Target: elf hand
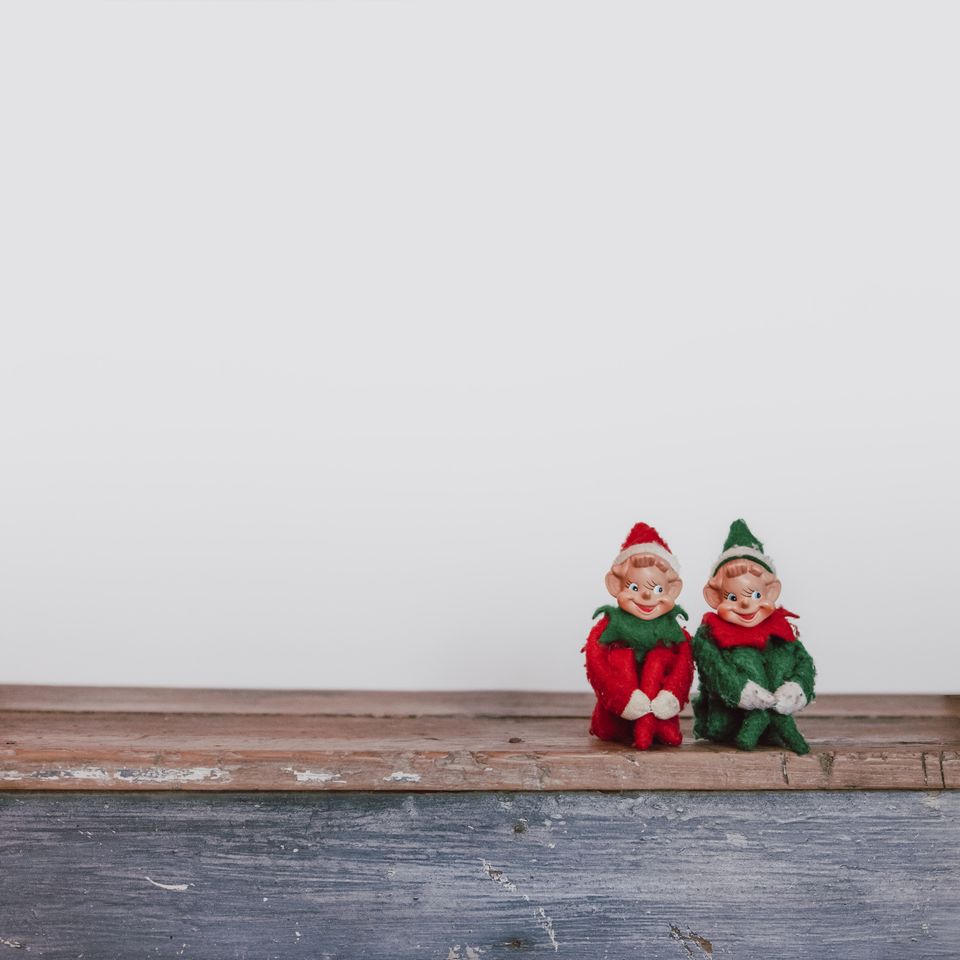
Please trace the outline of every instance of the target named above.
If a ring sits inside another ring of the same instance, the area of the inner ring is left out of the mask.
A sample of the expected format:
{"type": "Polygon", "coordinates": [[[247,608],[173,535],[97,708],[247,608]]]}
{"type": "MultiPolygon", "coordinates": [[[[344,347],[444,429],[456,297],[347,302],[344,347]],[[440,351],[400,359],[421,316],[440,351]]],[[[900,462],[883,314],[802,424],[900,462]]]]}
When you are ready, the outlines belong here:
{"type": "Polygon", "coordinates": [[[624,719],[630,721],[636,720],[649,713],[651,709],[651,702],[648,696],[638,689],[632,693],[626,706],[620,715],[624,719]]]}
{"type": "Polygon", "coordinates": [[[750,710],[764,710],[776,706],[776,698],[773,694],[753,681],[748,681],[743,687],[738,705],[739,709],[750,710]]]}
{"type": "Polygon", "coordinates": [[[807,704],[807,698],[799,684],[791,680],[782,684],[774,693],[776,700],[774,707],[777,713],[784,715],[790,715],[804,708],[807,704]]]}
{"type": "Polygon", "coordinates": [[[663,689],[654,698],[651,703],[651,708],[652,712],[656,718],[663,720],[669,719],[676,716],[680,710],[680,705],[676,696],[671,691],[663,689]]]}

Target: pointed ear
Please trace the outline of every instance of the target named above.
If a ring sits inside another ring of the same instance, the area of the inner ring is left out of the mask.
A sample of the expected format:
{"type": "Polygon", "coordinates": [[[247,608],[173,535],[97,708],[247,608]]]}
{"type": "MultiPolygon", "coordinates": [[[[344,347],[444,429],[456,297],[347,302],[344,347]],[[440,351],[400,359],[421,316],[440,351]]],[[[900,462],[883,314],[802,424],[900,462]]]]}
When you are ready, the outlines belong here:
{"type": "Polygon", "coordinates": [[[720,590],[720,580],[714,575],[703,588],[703,595],[706,602],[712,609],[717,609],[722,599],[722,594],[720,590]]]}
{"type": "Polygon", "coordinates": [[[616,574],[613,569],[606,574],[605,581],[606,588],[612,597],[616,598],[619,594],[623,585],[621,577],[616,574]]]}
{"type": "Polygon", "coordinates": [[[767,599],[774,603],[778,600],[781,592],[781,583],[778,579],[774,579],[764,586],[765,599],[767,599]]]}
{"type": "Polygon", "coordinates": [[[682,590],[683,582],[679,577],[677,577],[668,583],[666,594],[675,603],[682,590]]]}

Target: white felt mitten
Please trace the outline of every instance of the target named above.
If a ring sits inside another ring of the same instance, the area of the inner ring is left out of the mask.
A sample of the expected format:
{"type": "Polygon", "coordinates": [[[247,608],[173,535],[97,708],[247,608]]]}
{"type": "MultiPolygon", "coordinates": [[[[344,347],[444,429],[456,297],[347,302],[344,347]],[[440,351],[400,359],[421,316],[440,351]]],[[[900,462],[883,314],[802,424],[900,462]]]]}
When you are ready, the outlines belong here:
{"type": "Polygon", "coordinates": [[[781,685],[774,693],[776,700],[774,708],[779,714],[789,715],[803,709],[807,704],[807,699],[800,685],[792,681],[788,681],[781,685]]]}
{"type": "Polygon", "coordinates": [[[738,706],[745,710],[758,710],[772,708],[776,703],[776,698],[769,691],[752,681],[748,681],[743,688],[738,706]]]}
{"type": "Polygon", "coordinates": [[[638,689],[633,691],[627,704],[621,714],[622,718],[629,721],[636,720],[650,712],[651,708],[651,704],[650,699],[640,690],[638,689]]]}
{"type": "Polygon", "coordinates": [[[667,690],[661,690],[655,697],[651,704],[651,709],[653,713],[658,719],[665,720],[676,716],[680,710],[680,705],[676,696],[671,692],[667,690]]]}

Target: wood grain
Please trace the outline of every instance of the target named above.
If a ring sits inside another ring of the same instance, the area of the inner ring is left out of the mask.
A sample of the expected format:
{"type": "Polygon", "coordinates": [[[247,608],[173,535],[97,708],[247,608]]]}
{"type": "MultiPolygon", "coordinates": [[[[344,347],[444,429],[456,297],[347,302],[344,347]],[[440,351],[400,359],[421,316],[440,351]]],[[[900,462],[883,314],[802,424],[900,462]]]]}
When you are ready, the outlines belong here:
{"type": "Polygon", "coordinates": [[[80,687],[28,685],[0,685],[0,710],[98,712],[221,713],[389,717],[430,715],[447,716],[581,716],[592,709],[591,698],[585,693],[566,693],[510,691],[325,691],[116,687],[80,687]]]}
{"type": "MultiPolygon", "coordinates": [[[[588,717],[593,706],[593,695],[587,692],[471,691],[386,691],[280,690],[20,685],[0,685],[0,711],[106,712],[213,713],[396,717],[403,716],[588,717]]],[[[806,709],[803,716],[937,716],[960,717],[960,695],[824,694],[806,709]]]]}
{"type": "Polygon", "coordinates": [[[683,789],[707,790],[960,789],[960,717],[956,697],[821,697],[799,720],[813,750],[805,758],[769,747],[750,753],[692,740],[692,719],[682,720],[686,741],[680,749],[660,748],[643,753],[592,738],[586,733],[590,700],[577,694],[504,693],[496,694],[408,694],[222,691],[216,692],[73,689],[31,688],[7,686],[0,691],[0,790],[300,790],[304,791],[625,790],[683,789]],[[583,712],[566,715],[578,701],[583,712]],[[332,703],[349,712],[331,713],[332,703]],[[97,710],[98,695],[108,704],[97,710]]]}
{"type": "Polygon", "coordinates": [[[358,794],[0,794],[0,953],[48,958],[288,958],[496,960],[525,956],[661,960],[838,958],[842,960],[954,960],[960,934],[960,794],[940,792],[778,793],[358,794]]]}

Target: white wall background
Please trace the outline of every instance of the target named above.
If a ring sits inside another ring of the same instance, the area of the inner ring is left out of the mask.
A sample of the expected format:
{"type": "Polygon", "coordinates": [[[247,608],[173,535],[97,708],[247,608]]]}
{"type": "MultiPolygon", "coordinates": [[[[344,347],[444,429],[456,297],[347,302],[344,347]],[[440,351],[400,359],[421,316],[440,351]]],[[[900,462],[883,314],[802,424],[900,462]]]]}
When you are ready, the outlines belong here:
{"type": "Polygon", "coordinates": [[[958,691],[957,615],[960,142],[955,4],[187,3],[7,3],[0,8],[2,337],[0,348],[0,624],[4,682],[336,687],[585,689],[580,652],[608,565],[634,520],[654,522],[685,564],[684,603],[698,622],[703,579],[733,517],[743,514],[780,564],[784,604],[798,612],[825,691],[958,691]]]}

